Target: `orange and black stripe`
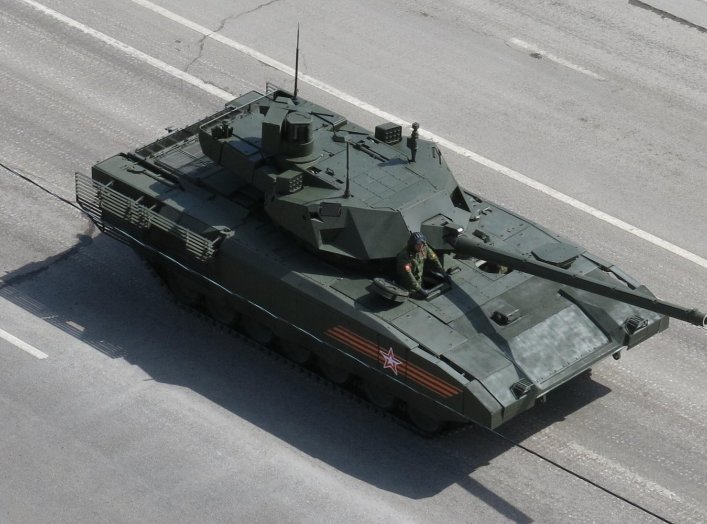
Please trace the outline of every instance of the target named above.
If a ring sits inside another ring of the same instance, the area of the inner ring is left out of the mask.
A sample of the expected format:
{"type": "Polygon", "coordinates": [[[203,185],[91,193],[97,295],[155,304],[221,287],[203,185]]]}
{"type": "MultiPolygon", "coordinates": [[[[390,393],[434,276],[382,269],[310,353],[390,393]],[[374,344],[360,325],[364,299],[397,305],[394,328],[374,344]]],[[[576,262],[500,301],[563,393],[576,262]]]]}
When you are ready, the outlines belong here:
{"type": "MultiPolygon", "coordinates": [[[[406,376],[415,382],[444,398],[448,398],[456,395],[461,392],[461,388],[452,385],[419,366],[408,361],[403,361],[397,368],[398,374],[406,376]]],[[[379,353],[384,350],[378,345],[342,326],[338,325],[327,330],[326,334],[332,338],[340,342],[359,353],[377,361],[379,360],[379,353]]]]}
{"type": "Polygon", "coordinates": [[[448,383],[417,365],[407,362],[405,364],[405,371],[408,377],[431,390],[446,398],[459,394],[461,389],[448,383]]]}
{"type": "Polygon", "coordinates": [[[376,360],[378,359],[378,346],[353,332],[340,326],[336,326],[327,330],[326,334],[362,354],[376,360]]]}

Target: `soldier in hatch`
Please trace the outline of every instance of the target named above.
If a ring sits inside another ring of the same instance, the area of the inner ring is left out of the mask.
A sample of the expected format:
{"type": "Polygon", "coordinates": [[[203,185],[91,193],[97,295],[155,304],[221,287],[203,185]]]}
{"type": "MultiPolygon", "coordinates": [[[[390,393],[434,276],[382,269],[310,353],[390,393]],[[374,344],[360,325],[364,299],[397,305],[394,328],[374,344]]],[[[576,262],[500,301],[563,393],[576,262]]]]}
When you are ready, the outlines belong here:
{"type": "Polygon", "coordinates": [[[427,245],[425,236],[419,232],[415,232],[410,235],[407,245],[397,256],[397,265],[398,281],[409,291],[416,292],[424,298],[428,296],[429,292],[422,287],[422,278],[424,270],[426,269],[439,273],[444,276],[445,280],[451,284],[451,277],[444,270],[435,252],[427,245]]]}

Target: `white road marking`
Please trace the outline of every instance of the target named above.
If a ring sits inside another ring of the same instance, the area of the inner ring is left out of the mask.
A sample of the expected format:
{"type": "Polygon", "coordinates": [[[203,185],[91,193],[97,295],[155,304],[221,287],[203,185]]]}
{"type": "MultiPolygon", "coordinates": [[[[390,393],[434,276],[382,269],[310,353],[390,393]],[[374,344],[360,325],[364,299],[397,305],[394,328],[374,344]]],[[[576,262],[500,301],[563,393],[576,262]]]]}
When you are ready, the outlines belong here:
{"type": "MultiPolygon", "coordinates": [[[[420,136],[432,140],[458,154],[468,158],[475,162],[601,220],[650,243],[707,269],[707,259],[669,242],[571,197],[516,171],[484,157],[438,135],[422,130],[420,136]]],[[[27,4],[61,22],[67,24],[163,71],[173,75],[224,100],[232,100],[235,96],[129,46],[32,0],[17,0],[27,4]]],[[[135,3],[201,34],[239,51],[286,74],[294,75],[294,69],[227,37],[215,33],[211,30],[152,3],[147,0],[131,0],[135,3]]],[[[409,127],[410,123],[312,77],[302,74],[300,80],[385,120],[409,127]]]]}
{"type": "Polygon", "coordinates": [[[604,80],[606,79],[591,71],[555,55],[548,53],[537,47],[522,40],[515,38],[511,38],[509,42],[521,48],[534,53],[558,64],[599,80],[604,80]]]}
{"type": "Polygon", "coordinates": [[[230,93],[176,68],[165,63],[103,33],[89,27],[75,20],[32,0],[19,0],[41,12],[57,20],[103,42],[108,45],[117,49],[135,58],[151,65],[184,81],[201,89],[225,100],[231,100],[235,97],[230,93]]]}
{"type": "Polygon", "coordinates": [[[28,353],[38,359],[44,359],[48,358],[48,355],[27,343],[7,332],[1,329],[0,330],[0,337],[20,349],[28,353]]]}
{"type": "Polygon", "coordinates": [[[68,326],[80,333],[83,333],[85,329],[84,327],[73,321],[69,320],[64,323],[68,326]]]}
{"type": "Polygon", "coordinates": [[[607,472],[612,479],[619,479],[625,485],[636,485],[642,488],[642,492],[647,492],[669,500],[685,504],[685,502],[680,496],[659,484],[643,477],[613,459],[598,454],[576,442],[569,442],[568,447],[577,454],[582,462],[593,462],[607,472]]]}

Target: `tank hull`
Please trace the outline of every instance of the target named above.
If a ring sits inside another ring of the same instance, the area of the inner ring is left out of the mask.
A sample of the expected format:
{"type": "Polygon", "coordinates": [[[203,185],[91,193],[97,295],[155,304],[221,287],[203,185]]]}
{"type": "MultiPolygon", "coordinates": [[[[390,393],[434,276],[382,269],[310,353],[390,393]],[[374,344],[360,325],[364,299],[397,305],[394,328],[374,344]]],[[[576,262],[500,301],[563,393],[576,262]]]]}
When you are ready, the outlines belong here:
{"type": "MultiPolygon", "coordinates": [[[[167,173],[144,165],[128,155],[118,155],[94,166],[91,178],[76,175],[78,200],[100,229],[125,242],[153,264],[179,294],[186,294],[189,302],[211,311],[218,318],[247,320],[245,326],[285,343],[304,347],[327,369],[340,370],[339,378],[355,377],[371,388],[385,391],[398,405],[441,422],[474,422],[493,429],[533,406],[539,397],[590,368],[597,362],[666,328],[668,318],[517,272],[506,274],[481,270],[479,260],[448,259],[448,264],[456,267],[454,288],[430,301],[411,299],[393,306],[370,291],[371,276],[342,270],[310,252],[272,224],[256,203],[260,197],[248,186],[207,179],[229,176],[202,155],[188,176],[176,170],[167,173]],[[507,307],[525,312],[506,326],[491,320],[497,310],[507,307]],[[638,332],[628,336],[622,325],[624,318],[638,313],[648,322],[638,332]]],[[[558,237],[470,193],[466,197],[496,214],[511,216],[523,224],[525,234],[543,242],[558,237]]],[[[174,155],[191,148],[196,136],[184,138],[170,147],[174,155]]],[[[588,258],[583,261],[585,272],[600,272],[588,258]]],[[[476,222],[493,229],[493,220],[476,222]]]]}

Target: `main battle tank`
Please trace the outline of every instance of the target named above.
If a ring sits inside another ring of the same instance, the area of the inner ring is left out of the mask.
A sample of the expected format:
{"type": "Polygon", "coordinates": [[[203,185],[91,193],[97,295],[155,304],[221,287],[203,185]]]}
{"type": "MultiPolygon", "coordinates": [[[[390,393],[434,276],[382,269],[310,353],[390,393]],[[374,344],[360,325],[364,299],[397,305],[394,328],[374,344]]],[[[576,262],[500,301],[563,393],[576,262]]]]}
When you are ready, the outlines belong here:
{"type": "Polygon", "coordinates": [[[704,327],[706,314],[657,300],[648,290],[618,268],[544,228],[459,186],[435,143],[417,138],[417,125],[406,138],[400,125],[385,122],[370,132],[330,110],[274,87],[264,93],[250,92],[230,102],[221,111],[129,153],[118,154],[93,166],[91,178],[77,174],[77,201],[102,231],[133,247],[154,266],[181,300],[209,311],[218,321],[238,325],[260,343],[273,343],[297,362],[314,362],[334,382],[356,381],[373,403],[385,408],[405,410],[415,424],[431,432],[447,421],[474,422],[493,429],[534,405],[553,389],[591,368],[596,362],[634,346],[668,327],[668,315],[704,327]],[[413,232],[422,231],[454,282],[450,286],[441,275],[429,275],[432,291],[426,299],[417,298],[396,284],[395,258],[413,232]]]}

